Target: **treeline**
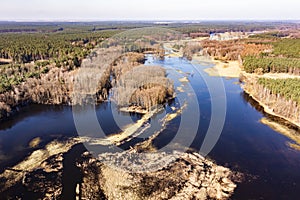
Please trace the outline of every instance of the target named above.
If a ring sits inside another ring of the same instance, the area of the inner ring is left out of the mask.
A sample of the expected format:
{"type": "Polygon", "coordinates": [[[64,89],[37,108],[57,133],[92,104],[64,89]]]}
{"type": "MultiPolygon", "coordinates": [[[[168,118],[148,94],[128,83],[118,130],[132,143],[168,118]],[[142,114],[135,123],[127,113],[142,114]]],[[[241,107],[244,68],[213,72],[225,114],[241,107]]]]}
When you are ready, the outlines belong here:
{"type": "Polygon", "coordinates": [[[90,52],[95,46],[106,38],[112,36],[116,32],[104,31],[103,32],[87,33],[76,33],[68,34],[64,33],[58,34],[3,34],[0,38],[0,58],[12,60],[11,64],[1,65],[0,72],[1,73],[0,80],[0,93],[8,91],[12,89],[12,87],[26,81],[29,78],[34,78],[39,79],[42,74],[46,74],[51,69],[56,67],[62,69],[62,71],[71,71],[80,66],[82,61],[90,52]],[[28,62],[34,61],[34,63],[30,63],[28,62]]]}
{"type": "Polygon", "coordinates": [[[275,31],[271,31],[273,32],[269,32],[253,35],[249,36],[249,38],[265,39],[274,39],[278,38],[287,37],[289,34],[285,32],[275,31]]]}
{"type": "Polygon", "coordinates": [[[14,34],[1,34],[0,41],[0,58],[8,59],[12,59],[13,63],[28,63],[32,61],[53,59],[55,63],[59,64],[75,58],[81,60],[89,54],[89,50],[93,48],[102,41],[107,38],[112,36],[116,32],[110,31],[104,31],[102,32],[71,33],[60,33],[44,34],[40,33],[14,34]]]}
{"type": "Polygon", "coordinates": [[[300,75],[300,59],[291,58],[277,57],[265,57],[259,56],[261,57],[253,56],[247,56],[243,59],[243,63],[244,69],[247,73],[255,73],[259,72],[266,73],[288,73],[296,75],[300,75]]]}
{"type": "MultiPolygon", "coordinates": [[[[295,39],[289,38],[279,38],[287,35],[283,34],[285,33],[276,32],[274,33],[266,33],[259,35],[255,36],[255,38],[262,38],[258,40],[263,44],[267,45],[267,44],[271,46],[270,50],[262,51],[258,54],[248,54],[243,56],[243,63],[245,71],[249,73],[288,73],[298,75],[300,74],[300,39],[294,38],[295,39]],[[267,40],[272,37],[276,39],[267,40]]],[[[249,40],[249,44],[255,42],[257,46],[257,41],[249,40]]]]}
{"type": "MultiPolygon", "coordinates": [[[[90,99],[100,101],[107,99],[109,87],[111,87],[110,82],[110,72],[112,64],[120,55],[120,50],[116,48],[109,49],[101,49],[95,52],[96,56],[89,58],[83,60],[82,67],[77,70],[66,70],[63,68],[59,68],[52,65],[47,65],[37,69],[34,67],[25,66],[27,70],[24,70],[24,67],[20,67],[20,74],[25,75],[27,74],[40,72],[39,76],[28,77],[20,84],[11,84],[9,90],[0,93],[0,120],[9,116],[20,107],[31,103],[56,105],[59,104],[65,104],[69,105],[86,103],[90,99]]],[[[12,81],[13,77],[18,77],[17,75],[15,76],[10,76],[12,81]]]]}
{"type": "Polygon", "coordinates": [[[19,64],[13,65],[5,65],[1,66],[0,71],[0,94],[7,91],[12,90],[13,86],[21,84],[23,82],[29,78],[37,78],[37,79],[41,77],[41,74],[45,74],[49,72],[49,70],[53,67],[49,66],[49,61],[45,61],[43,62],[39,62],[35,65],[25,65],[23,66],[19,64]]]}
{"type": "MultiPolygon", "coordinates": [[[[269,23],[265,22],[259,23],[260,22],[255,23],[251,22],[252,23],[242,22],[229,22],[231,23],[225,22],[212,21],[210,22],[202,22],[198,24],[193,23],[191,24],[176,24],[169,25],[169,27],[186,34],[195,33],[214,33],[235,32],[247,32],[260,31],[268,29],[274,29],[282,25],[282,23],[269,23]]],[[[294,25],[289,25],[292,26],[294,25]]]]}
{"type": "Polygon", "coordinates": [[[300,85],[300,79],[251,79],[247,78],[244,87],[243,85],[244,90],[256,99],[264,104],[276,114],[284,117],[300,125],[300,105],[299,107],[300,99],[300,95],[299,91],[300,85]]]}
{"type": "Polygon", "coordinates": [[[259,78],[258,80],[258,84],[260,84],[267,88],[274,94],[279,94],[284,97],[288,100],[292,100],[296,102],[297,102],[298,105],[300,105],[300,79],[298,78],[292,79],[294,78],[286,79],[275,79],[259,78]]]}

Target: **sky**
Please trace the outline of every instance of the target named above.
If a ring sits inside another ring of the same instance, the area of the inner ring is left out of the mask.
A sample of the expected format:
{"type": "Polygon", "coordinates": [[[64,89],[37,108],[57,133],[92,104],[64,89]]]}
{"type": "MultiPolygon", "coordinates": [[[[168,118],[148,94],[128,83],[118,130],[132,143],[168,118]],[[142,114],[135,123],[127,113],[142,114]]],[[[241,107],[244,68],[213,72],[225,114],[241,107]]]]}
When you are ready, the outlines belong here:
{"type": "Polygon", "coordinates": [[[300,20],[300,0],[209,0],[120,0],[1,0],[0,7],[0,21],[88,21],[123,20],[246,20],[300,20]]]}

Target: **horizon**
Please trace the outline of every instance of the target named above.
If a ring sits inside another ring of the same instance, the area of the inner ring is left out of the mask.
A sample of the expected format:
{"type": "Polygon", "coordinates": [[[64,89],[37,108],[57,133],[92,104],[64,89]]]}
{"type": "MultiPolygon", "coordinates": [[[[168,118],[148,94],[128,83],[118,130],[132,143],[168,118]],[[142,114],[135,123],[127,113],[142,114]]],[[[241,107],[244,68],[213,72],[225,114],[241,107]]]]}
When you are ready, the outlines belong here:
{"type": "Polygon", "coordinates": [[[280,1],[274,1],[268,0],[264,1],[258,0],[247,1],[231,0],[224,1],[220,0],[216,0],[209,2],[190,0],[183,1],[175,0],[167,0],[163,1],[155,0],[150,1],[136,0],[125,2],[121,0],[102,1],[96,0],[89,0],[88,3],[83,3],[79,0],[67,1],[54,0],[48,1],[29,0],[25,2],[20,0],[12,0],[1,4],[2,10],[0,14],[0,21],[15,21],[19,22],[48,21],[68,21],[77,22],[100,21],[168,21],[172,20],[179,21],[189,21],[193,20],[200,21],[242,21],[246,20],[255,21],[262,21],[260,20],[274,21],[300,20],[300,13],[297,11],[300,6],[300,2],[296,0],[287,0],[283,3],[280,1]]]}
{"type": "Polygon", "coordinates": [[[180,20],[172,19],[166,20],[142,19],[141,20],[137,19],[117,19],[89,20],[1,20],[0,18],[0,23],[96,23],[113,22],[117,23],[118,22],[122,23],[125,22],[133,23],[137,22],[146,23],[176,23],[193,23],[198,24],[196,23],[215,22],[253,22],[257,23],[272,22],[276,23],[287,22],[300,23],[300,18],[298,19],[205,19],[201,20],[197,19],[191,20],[180,20]]]}

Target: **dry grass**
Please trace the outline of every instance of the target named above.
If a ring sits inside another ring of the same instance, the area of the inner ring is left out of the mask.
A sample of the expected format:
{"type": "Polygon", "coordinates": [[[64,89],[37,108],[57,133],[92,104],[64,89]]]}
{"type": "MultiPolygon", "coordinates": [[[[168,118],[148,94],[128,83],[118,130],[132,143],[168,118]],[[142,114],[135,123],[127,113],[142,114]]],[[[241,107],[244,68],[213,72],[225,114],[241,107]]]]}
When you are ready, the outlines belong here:
{"type": "Polygon", "coordinates": [[[217,61],[215,66],[214,67],[203,70],[211,76],[219,76],[224,77],[237,78],[239,77],[241,73],[241,69],[238,61],[229,61],[226,63],[221,62],[223,61],[217,61]]]}
{"type": "Polygon", "coordinates": [[[292,148],[297,149],[295,150],[300,150],[300,133],[294,130],[287,127],[276,122],[266,118],[263,118],[259,121],[262,123],[268,126],[274,130],[278,132],[287,137],[293,141],[293,143],[289,142],[288,141],[288,145],[292,148]]]}

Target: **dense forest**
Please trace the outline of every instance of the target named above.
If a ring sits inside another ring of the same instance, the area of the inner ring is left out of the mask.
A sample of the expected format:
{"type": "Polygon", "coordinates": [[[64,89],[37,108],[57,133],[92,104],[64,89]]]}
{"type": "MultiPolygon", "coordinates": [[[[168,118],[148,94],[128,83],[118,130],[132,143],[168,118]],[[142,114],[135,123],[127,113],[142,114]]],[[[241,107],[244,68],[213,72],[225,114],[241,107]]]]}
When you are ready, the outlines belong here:
{"type": "Polygon", "coordinates": [[[286,118],[299,125],[300,123],[300,109],[299,105],[300,101],[300,94],[299,90],[300,86],[300,78],[294,79],[268,79],[262,78],[256,79],[250,78],[246,78],[244,87],[243,85],[244,90],[257,100],[261,102],[267,106],[271,111],[286,118]]]}
{"type": "Polygon", "coordinates": [[[258,84],[260,84],[269,89],[271,93],[275,94],[279,94],[284,97],[288,100],[291,100],[297,102],[298,105],[300,105],[300,78],[291,79],[275,79],[259,78],[258,80],[258,84]]]}
{"type": "Polygon", "coordinates": [[[283,39],[277,40],[278,41],[272,43],[274,50],[272,53],[276,56],[281,56],[289,58],[300,58],[300,39],[296,39],[286,38],[287,39],[283,39]]]}
{"type": "Polygon", "coordinates": [[[27,33],[1,34],[0,41],[0,60],[3,59],[8,63],[1,66],[0,70],[1,74],[0,79],[0,93],[11,90],[13,86],[20,84],[30,78],[40,78],[41,74],[45,74],[53,68],[60,68],[64,71],[70,71],[80,66],[83,59],[89,55],[92,49],[102,41],[119,32],[113,31],[103,31],[99,32],[88,32],[70,33],[66,32],[62,33],[27,33]]]}
{"type": "MultiPolygon", "coordinates": [[[[76,73],[76,69],[80,67],[82,62],[100,42],[119,32],[114,30],[100,31],[87,31],[84,26],[81,30],[77,27],[76,31],[67,31],[51,32],[53,27],[36,26],[36,28],[44,30],[36,33],[1,33],[0,42],[0,60],[3,64],[0,67],[0,119],[8,116],[17,110],[22,106],[32,103],[49,104],[73,104],[71,99],[76,73]]],[[[103,100],[107,95],[105,91],[100,90],[108,85],[103,85],[100,79],[98,97],[103,100]]],[[[0,29],[3,29],[2,25],[0,29]]]]}
{"type": "Polygon", "coordinates": [[[279,57],[264,57],[248,56],[243,59],[243,62],[244,70],[249,73],[260,73],[258,72],[267,73],[288,73],[296,75],[300,75],[300,59],[291,58],[279,57]]]}
{"type": "Polygon", "coordinates": [[[249,73],[255,73],[255,76],[246,75],[244,89],[248,93],[256,99],[266,105],[274,113],[284,117],[299,125],[300,123],[300,78],[285,78],[283,75],[282,78],[265,78],[261,75],[264,73],[286,73],[298,76],[300,75],[300,39],[296,37],[295,31],[291,31],[292,36],[289,31],[278,32],[271,32],[258,35],[252,36],[250,41],[255,42],[257,44],[271,45],[271,49],[267,51],[263,51],[256,55],[246,55],[243,59],[244,70],[249,73]]]}
{"type": "Polygon", "coordinates": [[[73,33],[55,33],[49,34],[39,33],[5,34],[1,34],[0,41],[0,58],[11,59],[13,63],[27,63],[32,61],[53,59],[56,64],[60,64],[67,61],[76,59],[81,60],[89,54],[89,50],[93,48],[102,41],[116,33],[117,32],[111,31],[103,31],[99,32],[73,33]]]}
{"type": "MultiPolygon", "coordinates": [[[[271,49],[268,51],[261,51],[259,55],[247,55],[243,57],[243,65],[246,72],[251,73],[255,73],[259,72],[264,73],[288,73],[296,75],[300,75],[300,39],[296,38],[282,38],[283,36],[287,36],[283,33],[278,32],[276,33],[266,33],[259,35],[251,37],[253,38],[260,39],[261,43],[270,45],[271,49]],[[274,38],[270,41],[269,38],[274,38]]],[[[249,40],[252,42],[258,43],[257,39],[256,41],[249,40]]]]}
{"type": "MultiPolygon", "coordinates": [[[[284,26],[286,26],[280,22],[243,22],[236,21],[228,22],[216,21],[206,22],[204,21],[200,23],[191,23],[179,24],[173,23],[175,24],[168,25],[169,27],[191,36],[191,34],[196,33],[209,33],[207,34],[214,33],[235,32],[250,32],[266,30],[271,30],[284,26]]],[[[297,26],[297,24],[290,24],[289,26],[294,27],[292,26],[297,26]]]]}

